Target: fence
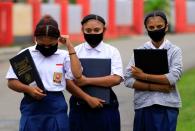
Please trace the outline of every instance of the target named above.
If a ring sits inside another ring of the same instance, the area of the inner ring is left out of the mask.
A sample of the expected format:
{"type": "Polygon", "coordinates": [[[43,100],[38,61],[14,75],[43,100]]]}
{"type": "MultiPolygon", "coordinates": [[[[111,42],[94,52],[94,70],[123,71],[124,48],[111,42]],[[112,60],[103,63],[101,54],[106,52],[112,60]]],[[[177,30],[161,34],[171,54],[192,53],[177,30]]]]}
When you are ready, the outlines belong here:
{"type": "MultiPolygon", "coordinates": [[[[81,26],[80,22],[82,18],[86,15],[90,13],[94,13],[103,16],[107,23],[107,29],[106,38],[116,38],[120,36],[136,34],[141,34],[144,32],[143,23],[144,12],[143,11],[144,6],[143,3],[144,0],[76,0],[77,4],[72,5],[68,3],[68,0],[57,0],[52,4],[42,4],[40,0],[28,0],[28,4],[14,4],[11,2],[0,2],[0,46],[6,46],[11,45],[16,37],[31,37],[34,31],[36,25],[40,18],[45,14],[49,14],[54,17],[59,24],[60,29],[62,34],[70,34],[71,40],[76,41],[82,41],[81,26]]],[[[195,7],[195,1],[176,0],[172,2],[172,22],[173,30],[178,33],[187,32],[195,32],[195,20],[193,14],[195,7]]]]}

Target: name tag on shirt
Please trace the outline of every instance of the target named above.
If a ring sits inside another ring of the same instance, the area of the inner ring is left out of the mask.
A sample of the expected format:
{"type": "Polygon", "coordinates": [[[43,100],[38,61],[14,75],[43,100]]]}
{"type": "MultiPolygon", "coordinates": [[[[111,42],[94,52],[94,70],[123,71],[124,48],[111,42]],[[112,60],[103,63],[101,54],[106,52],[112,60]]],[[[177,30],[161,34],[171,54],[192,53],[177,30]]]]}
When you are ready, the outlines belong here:
{"type": "Polygon", "coordinates": [[[59,84],[61,83],[62,79],[62,73],[60,72],[54,72],[53,77],[53,82],[59,84]]]}
{"type": "Polygon", "coordinates": [[[61,84],[62,80],[62,75],[63,75],[61,71],[61,70],[63,66],[63,64],[59,63],[60,64],[56,64],[56,71],[54,71],[53,78],[53,82],[57,84],[61,84]]]}

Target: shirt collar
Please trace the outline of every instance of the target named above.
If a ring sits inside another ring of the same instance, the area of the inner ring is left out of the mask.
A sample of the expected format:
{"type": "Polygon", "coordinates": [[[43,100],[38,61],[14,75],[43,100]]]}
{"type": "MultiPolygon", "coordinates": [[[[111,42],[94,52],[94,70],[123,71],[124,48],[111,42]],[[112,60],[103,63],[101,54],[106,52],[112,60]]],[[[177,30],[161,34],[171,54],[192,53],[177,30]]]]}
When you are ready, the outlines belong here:
{"type": "Polygon", "coordinates": [[[104,44],[102,40],[99,45],[94,48],[92,48],[86,41],[84,44],[85,48],[89,50],[95,50],[100,52],[103,51],[104,47],[103,46],[104,44]]]}
{"type": "Polygon", "coordinates": [[[162,44],[161,44],[159,48],[157,48],[153,45],[151,41],[146,42],[144,46],[144,47],[148,49],[148,48],[155,49],[166,49],[166,48],[168,45],[169,41],[166,39],[165,39],[162,44]]]}

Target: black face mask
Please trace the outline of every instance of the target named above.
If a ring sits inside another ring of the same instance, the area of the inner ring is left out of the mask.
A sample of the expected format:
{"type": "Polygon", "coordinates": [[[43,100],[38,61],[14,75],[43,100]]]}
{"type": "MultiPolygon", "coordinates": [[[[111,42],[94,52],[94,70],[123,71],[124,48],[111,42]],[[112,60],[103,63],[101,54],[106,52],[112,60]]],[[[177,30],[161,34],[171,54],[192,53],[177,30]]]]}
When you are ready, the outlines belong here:
{"type": "Polygon", "coordinates": [[[58,44],[56,44],[47,48],[43,45],[37,44],[36,47],[36,49],[40,51],[42,55],[44,55],[46,57],[53,55],[57,50],[58,48],[58,44]]]}
{"type": "Polygon", "coordinates": [[[157,42],[161,41],[164,37],[166,33],[165,32],[166,27],[158,30],[151,31],[147,30],[148,32],[149,37],[155,42],[157,42]]]}
{"type": "Polygon", "coordinates": [[[84,37],[85,39],[92,48],[95,48],[103,39],[103,33],[97,34],[88,34],[84,33],[84,37]]]}

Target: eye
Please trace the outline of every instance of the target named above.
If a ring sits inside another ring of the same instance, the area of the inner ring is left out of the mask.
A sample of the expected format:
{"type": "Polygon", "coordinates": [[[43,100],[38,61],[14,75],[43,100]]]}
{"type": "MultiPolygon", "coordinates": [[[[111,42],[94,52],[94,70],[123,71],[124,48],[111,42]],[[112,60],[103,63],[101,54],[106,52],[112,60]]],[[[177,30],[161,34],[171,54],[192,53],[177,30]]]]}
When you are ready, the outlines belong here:
{"type": "Polygon", "coordinates": [[[155,30],[155,27],[153,26],[148,26],[148,30],[153,31],[151,30],[155,30]]]}
{"type": "Polygon", "coordinates": [[[92,32],[92,29],[91,28],[87,28],[83,30],[85,31],[84,32],[88,34],[92,32]]]}
{"type": "Polygon", "coordinates": [[[101,28],[94,28],[94,31],[95,33],[99,33],[101,30],[101,28]]]}
{"type": "Polygon", "coordinates": [[[159,25],[158,24],[157,29],[162,29],[163,27],[163,25],[159,25]]]}

